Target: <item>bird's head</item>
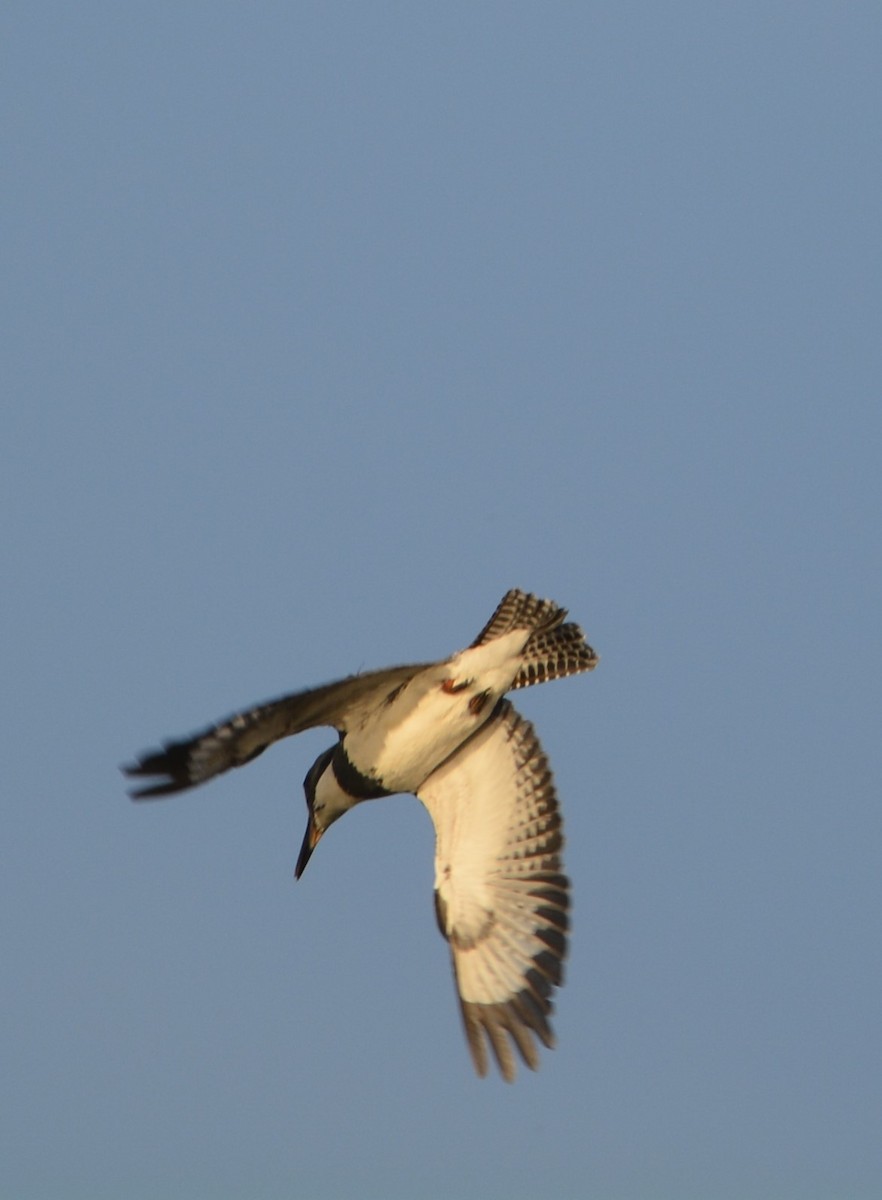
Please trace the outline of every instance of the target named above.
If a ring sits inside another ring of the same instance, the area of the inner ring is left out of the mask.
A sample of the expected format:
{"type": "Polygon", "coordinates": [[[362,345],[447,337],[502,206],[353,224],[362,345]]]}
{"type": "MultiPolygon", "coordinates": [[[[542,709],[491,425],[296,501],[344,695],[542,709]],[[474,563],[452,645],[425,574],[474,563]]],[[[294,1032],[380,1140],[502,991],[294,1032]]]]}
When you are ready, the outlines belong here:
{"type": "Polygon", "coordinates": [[[321,837],[328,827],[353,805],[354,801],[341,787],[331,764],[337,747],[333,746],[320,755],[310,769],[304,781],[304,788],[308,810],[308,823],[295,870],[295,878],[299,879],[321,837]]]}

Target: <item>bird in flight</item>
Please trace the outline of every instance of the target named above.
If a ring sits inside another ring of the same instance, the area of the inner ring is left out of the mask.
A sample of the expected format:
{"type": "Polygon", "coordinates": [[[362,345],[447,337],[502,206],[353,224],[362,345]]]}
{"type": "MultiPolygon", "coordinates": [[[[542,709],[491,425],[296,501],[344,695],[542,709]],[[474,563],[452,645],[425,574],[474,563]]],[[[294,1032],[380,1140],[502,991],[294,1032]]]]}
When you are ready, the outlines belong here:
{"type": "Polygon", "coordinates": [[[316,726],[334,726],[339,740],[317,758],[303,781],[309,818],[294,875],[299,878],[326,829],[357,803],[397,793],[415,793],[431,815],[436,835],[434,898],[438,928],[449,943],[465,1032],[476,1072],[487,1074],[489,1045],[505,1080],[515,1080],[515,1048],[531,1070],[539,1066],[536,1038],[549,1049],[555,1044],[550,1024],[553,988],[561,986],[567,944],[569,883],[562,866],[563,836],[552,772],[532,725],[504,698],[509,691],[593,669],[599,660],[577,624],[566,621],[567,611],[553,602],[516,589],[508,591],[472,645],[444,660],[372,671],[286,696],[242,711],[186,740],[168,742],[122,769],[130,778],[153,780],[129,793],[137,800],[162,797],[202,784],[229,769],[250,762],[275,741],[316,726]]]}

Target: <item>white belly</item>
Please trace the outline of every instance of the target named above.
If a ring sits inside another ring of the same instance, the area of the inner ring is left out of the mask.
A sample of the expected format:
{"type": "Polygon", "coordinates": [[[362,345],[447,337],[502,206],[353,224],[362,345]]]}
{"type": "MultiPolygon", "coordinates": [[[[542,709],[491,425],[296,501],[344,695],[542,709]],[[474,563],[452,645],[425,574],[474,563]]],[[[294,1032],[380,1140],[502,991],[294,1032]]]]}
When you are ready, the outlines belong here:
{"type": "Polygon", "coordinates": [[[358,770],[378,778],[389,791],[415,792],[433,770],[451,755],[491,714],[497,701],[510,687],[520,665],[520,653],[530,633],[520,629],[487,644],[464,651],[412,680],[392,701],[370,717],[360,729],[350,731],[346,739],[347,754],[358,770]]]}

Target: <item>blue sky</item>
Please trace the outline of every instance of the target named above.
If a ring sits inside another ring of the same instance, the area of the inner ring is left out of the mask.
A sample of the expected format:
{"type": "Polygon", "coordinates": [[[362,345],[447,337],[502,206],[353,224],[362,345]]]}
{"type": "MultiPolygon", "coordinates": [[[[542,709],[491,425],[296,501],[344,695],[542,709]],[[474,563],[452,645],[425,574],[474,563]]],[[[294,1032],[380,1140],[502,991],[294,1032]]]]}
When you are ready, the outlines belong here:
{"type": "Polygon", "coordinates": [[[872,1197],[882,1190],[880,687],[882,370],[880,242],[880,9],[866,4],[108,4],[14,4],[4,18],[4,422],[0,445],[3,785],[0,1195],[10,1198],[508,1200],[543,1195],[601,1200],[872,1197]],[[555,1022],[560,1046],[514,1086],[472,1076],[432,902],[432,827],[412,798],[365,805],[329,833],[297,886],[292,876],[305,818],[300,780],[331,734],[313,731],[196,793],[147,807],[129,804],[117,765],[166,736],[182,735],[251,702],[362,669],[444,655],[467,644],[511,585],[565,603],[603,657],[596,673],[518,697],[552,760],[564,809],[575,904],[571,959],[555,1022]]]}

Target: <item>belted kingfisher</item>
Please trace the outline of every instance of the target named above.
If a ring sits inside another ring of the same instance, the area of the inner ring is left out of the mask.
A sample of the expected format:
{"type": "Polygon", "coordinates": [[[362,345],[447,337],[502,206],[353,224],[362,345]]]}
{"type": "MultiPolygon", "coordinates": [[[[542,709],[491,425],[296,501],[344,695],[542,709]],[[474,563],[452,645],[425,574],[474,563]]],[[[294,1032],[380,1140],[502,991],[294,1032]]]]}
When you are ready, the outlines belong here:
{"type": "Polygon", "coordinates": [[[186,740],[169,742],[123,769],[128,776],[159,779],[130,793],[134,799],[162,797],[201,784],[232,767],[248,763],[277,740],[325,724],[338,730],[338,741],[318,757],[304,779],[309,820],[294,875],[299,878],[322,835],[332,823],[359,802],[402,792],[414,793],[426,807],[436,828],[435,909],[440,931],[449,942],[467,1040],[478,1075],[486,1075],[488,1041],[505,1080],[515,1079],[514,1045],[529,1068],[540,1063],[533,1034],[549,1049],[555,1043],[549,1023],[553,987],[561,985],[568,925],[569,883],[562,866],[563,835],[551,769],[532,726],[503,698],[508,691],[595,668],[598,658],[577,624],[566,622],[567,610],[517,589],[507,592],[483,630],[469,647],[440,662],[395,667],[356,675],[249,708],[186,740]]]}

